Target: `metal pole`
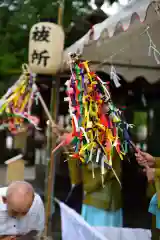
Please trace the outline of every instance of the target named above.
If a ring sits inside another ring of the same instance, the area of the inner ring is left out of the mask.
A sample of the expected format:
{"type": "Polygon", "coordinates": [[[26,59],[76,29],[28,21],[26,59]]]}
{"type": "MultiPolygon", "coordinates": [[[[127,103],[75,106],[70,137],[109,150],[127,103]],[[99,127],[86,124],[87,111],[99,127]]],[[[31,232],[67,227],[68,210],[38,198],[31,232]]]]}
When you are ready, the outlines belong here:
{"type": "MultiPolygon", "coordinates": [[[[46,219],[45,232],[45,236],[48,236],[48,233],[50,224],[50,217],[52,213],[53,215],[54,209],[54,203],[53,199],[54,195],[55,175],[56,159],[54,152],[52,152],[52,148],[53,150],[56,146],[56,138],[55,134],[52,133],[52,127],[53,126],[49,125],[49,129],[48,134],[49,134],[48,138],[47,147],[48,153],[48,157],[51,159],[48,159],[48,169],[46,179],[47,185],[46,190],[47,188],[46,203],[46,219]],[[49,152],[51,153],[49,157],[49,152]]],[[[52,87],[51,94],[51,100],[50,107],[51,115],[55,121],[56,123],[57,119],[58,110],[59,100],[59,77],[57,76],[58,77],[53,77],[52,87]]],[[[62,27],[64,8],[64,0],[61,0],[58,10],[58,25],[61,25],[62,27]]]]}

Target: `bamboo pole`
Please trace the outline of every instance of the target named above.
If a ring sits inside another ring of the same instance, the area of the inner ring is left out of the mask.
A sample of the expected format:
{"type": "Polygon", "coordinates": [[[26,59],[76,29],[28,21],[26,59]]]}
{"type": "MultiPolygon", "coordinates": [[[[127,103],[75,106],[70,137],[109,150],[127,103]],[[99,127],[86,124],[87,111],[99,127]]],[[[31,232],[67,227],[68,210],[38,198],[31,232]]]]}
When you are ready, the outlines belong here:
{"type": "Polygon", "coordinates": [[[55,166],[54,155],[57,150],[62,146],[63,146],[64,142],[63,141],[51,152],[50,161],[49,173],[48,178],[48,185],[47,189],[48,195],[46,209],[46,223],[44,236],[48,236],[48,228],[50,215],[51,209],[51,203],[53,198],[52,195],[52,189],[53,185],[52,185],[54,181],[54,175],[52,171],[53,170],[55,166]]]}
{"type": "MultiPolygon", "coordinates": [[[[55,150],[53,151],[51,151],[50,159],[50,163],[48,167],[48,171],[47,175],[48,175],[47,194],[46,213],[45,235],[46,236],[48,235],[49,225],[49,218],[51,213],[52,203],[53,196],[54,192],[53,188],[55,183],[55,155],[54,157],[55,150]]],[[[53,116],[53,119],[57,120],[57,101],[59,96],[57,96],[59,91],[58,92],[59,82],[59,77],[57,77],[54,86],[52,86],[51,98],[51,102],[50,106],[51,116],[53,116]]],[[[64,0],[61,0],[58,10],[58,25],[61,25],[62,27],[64,8],[64,0]]],[[[52,136],[53,137],[49,136],[50,140],[48,142],[48,149],[56,149],[56,137],[55,137],[52,132],[52,136]]],[[[59,147],[63,145],[62,142],[59,146],[59,147]]]]}

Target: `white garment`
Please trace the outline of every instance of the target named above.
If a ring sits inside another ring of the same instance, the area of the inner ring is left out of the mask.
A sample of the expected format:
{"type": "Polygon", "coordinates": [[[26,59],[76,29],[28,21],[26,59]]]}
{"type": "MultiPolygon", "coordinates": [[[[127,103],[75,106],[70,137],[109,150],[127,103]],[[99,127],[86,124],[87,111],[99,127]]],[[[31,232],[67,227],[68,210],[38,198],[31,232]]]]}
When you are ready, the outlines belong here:
{"type": "Polygon", "coordinates": [[[116,228],[114,227],[92,227],[83,219],[81,215],[80,215],[76,212],[63,203],[59,201],[56,198],[56,201],[59,205],[61,210],[62,234],[62,239],[65,240],[151,240],[151,232],[150,230],[142,229],[121,228],[121,227],[116,228]]]}
{"type": "Polygon", "coordinates": [[[62,240],[109,240],[106,238],[100,233],[92,228],[80,215],[63,203],[57,200],[55,201],[58,202],[60,206],[61,212],[61,217],[62,235],[62,240]]]}
{"type": "Polygon", "coordinates": [[[110,240],[114,239],[115,240],[151,240],[151,232],[150,230],[138,228],[139,229],[133,228],[135,229],[129,228],[123,228],[117,227],[119,228],[113,227],[93,227],[107,238],[106,239],[110,240]]]}
{"type": "Polygon", "coordinates": [[[41,233],[44,229],[45,219],[45,214],[43,202],[38,194],[35,194],[34,200],[30,209],[26,216],[23,217],[19,219],[13,218],[8,215],[7,210],[7,205],[3,203],[2,199],[3,195],[5,198],[7,190],[7,187],[2,187],[4,188],[0,188],[0,235],[20,235],[28,233],[33,230],[35,230],[41,233]]]}

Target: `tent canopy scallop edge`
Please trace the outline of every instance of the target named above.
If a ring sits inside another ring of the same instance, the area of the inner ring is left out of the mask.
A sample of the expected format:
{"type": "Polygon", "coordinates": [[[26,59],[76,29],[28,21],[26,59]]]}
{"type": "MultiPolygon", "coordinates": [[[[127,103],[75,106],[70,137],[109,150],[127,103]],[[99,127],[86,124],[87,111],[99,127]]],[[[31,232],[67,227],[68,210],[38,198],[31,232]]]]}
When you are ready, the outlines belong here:
{"type": "MultiPolygon", "coordinates": [[[[128,82],[132,82],[137,76],[142,76],[147,77],[147,81],[153,83],[159,80],[159,76],[160,70],[159,66],[155,60],[154,56],[151,58],[148,57],[149,40],[147,34],[143,34],[147,26],[150,26],[149,32],[153,33],[151,38],[156,41],[156,47],[159,42],[160,38],[157,34],[157,29],[160,25],[160,12],[159,14],[160,6],[160,0],[156,1],[148,0],[135,0],[130,2],[130,4],[125,7],[117,14],[111,17],[107,18],[103,23],[97,24],[93,27],[93,32],[92,39],[90,39],[90,31],[64,51],[63,59],[63,63],[62,70],[64,71],[68,69],[68,54],[75,52],[81,53],[83,57],[91,62],[91,66],[93,70],[101,70],[109,73],[109,64],[98,64],[105,62],[106,57],[108,58],[116,53],[118,53],[113,62],[119,74],[124,75],[128,82]],[[131,44],[128,46],[134,48],[134,53],[130,54],[130,51],[126,48],[126,52],[124,51],[120,53],[117,52],[126,47],[127,43],[131,44]],[[143,36],[139,39],[139,36],[143,36]],[[137,66],[138,64],[138,68],[133,66],[137,66]]],[[[160,43],[159,48],[160,50],[160,43]]]]}

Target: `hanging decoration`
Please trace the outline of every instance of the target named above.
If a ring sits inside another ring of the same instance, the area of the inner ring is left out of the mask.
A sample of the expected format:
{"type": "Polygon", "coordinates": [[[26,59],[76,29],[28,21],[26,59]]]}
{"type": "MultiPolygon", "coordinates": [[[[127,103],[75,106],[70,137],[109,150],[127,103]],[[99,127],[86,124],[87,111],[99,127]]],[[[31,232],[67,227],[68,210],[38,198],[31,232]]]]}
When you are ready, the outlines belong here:
{"type": "MultiPolygon", "coordinates": [[[[68,96],[65,100],[69,102],[69,111],[72,121],[72,135],[74,138],[74,153],[69,156],[73,159],[79,159],[82,163],[87,164],[90,162],[101,165],[102,174],[103,176],[105,164],[110,168],[112,168],[113,153],[115,149],[122,161],[127,152],[130,145],[134,147],[130,139],[128,132],[128,129],[133,126],[128,124],[123,120],[123,113],[113,104],[109,90],[109,82],[105,83],[93,72],[89,69],[88,62],[82,60],[75,54],[70,54],[70,62],[71,78],[66,83],[67,88],[66,92],[68,96]]],[[[116,77],[116,86],[119,87],[118,79],[116,77]]]]}
{"type": "MultiPolygon", "coordinates": [[[[59,128],[53,119],[44,100],[43,99],[36,84],[36,74],[33,74],[30,70],[27,64],[23,64],[22,69],[22,74],[19,79],[12,87],[8,89],[7,93],[0,99],[0,129],[8,128],[8,130],[14,134],[16,134],[22,130],[23,129],[23,125],[25,121],[28,122],[34,126],[37,130],[42,130],[38,127],[39,123],[39,118],[36,118],[38,117],[32,115],[32,106],[34,102],[37,104],[40,102],[52,128],[56,128],[57,130],[58,131],[54,133],[59,137],[60,135],[61,129],[59,128]]],[[[66,152],[68,150],[63,146],[63,147],[64,148],[66,152]]],[[[68,143],[64,142],[63,145],[65,145],[68,143]]]]}
{"type": "Polygon", "coordinates": [[[19,79],[12,87],[8,89],[7,93],[0,99],[0,114],[1,126],[8,127],[9,131],[13,133],[17,133],[21,129],[23,124],[25,120],[32,124],[38,129],[39,119],[31,114],[32,105],[35,100],[37,100],[37,92],[38,94],[37,88],[35,84],[35,76],[29,72],[28,67],[28,66],[24,64],[22,68],[23,72],[19,79]]]}

